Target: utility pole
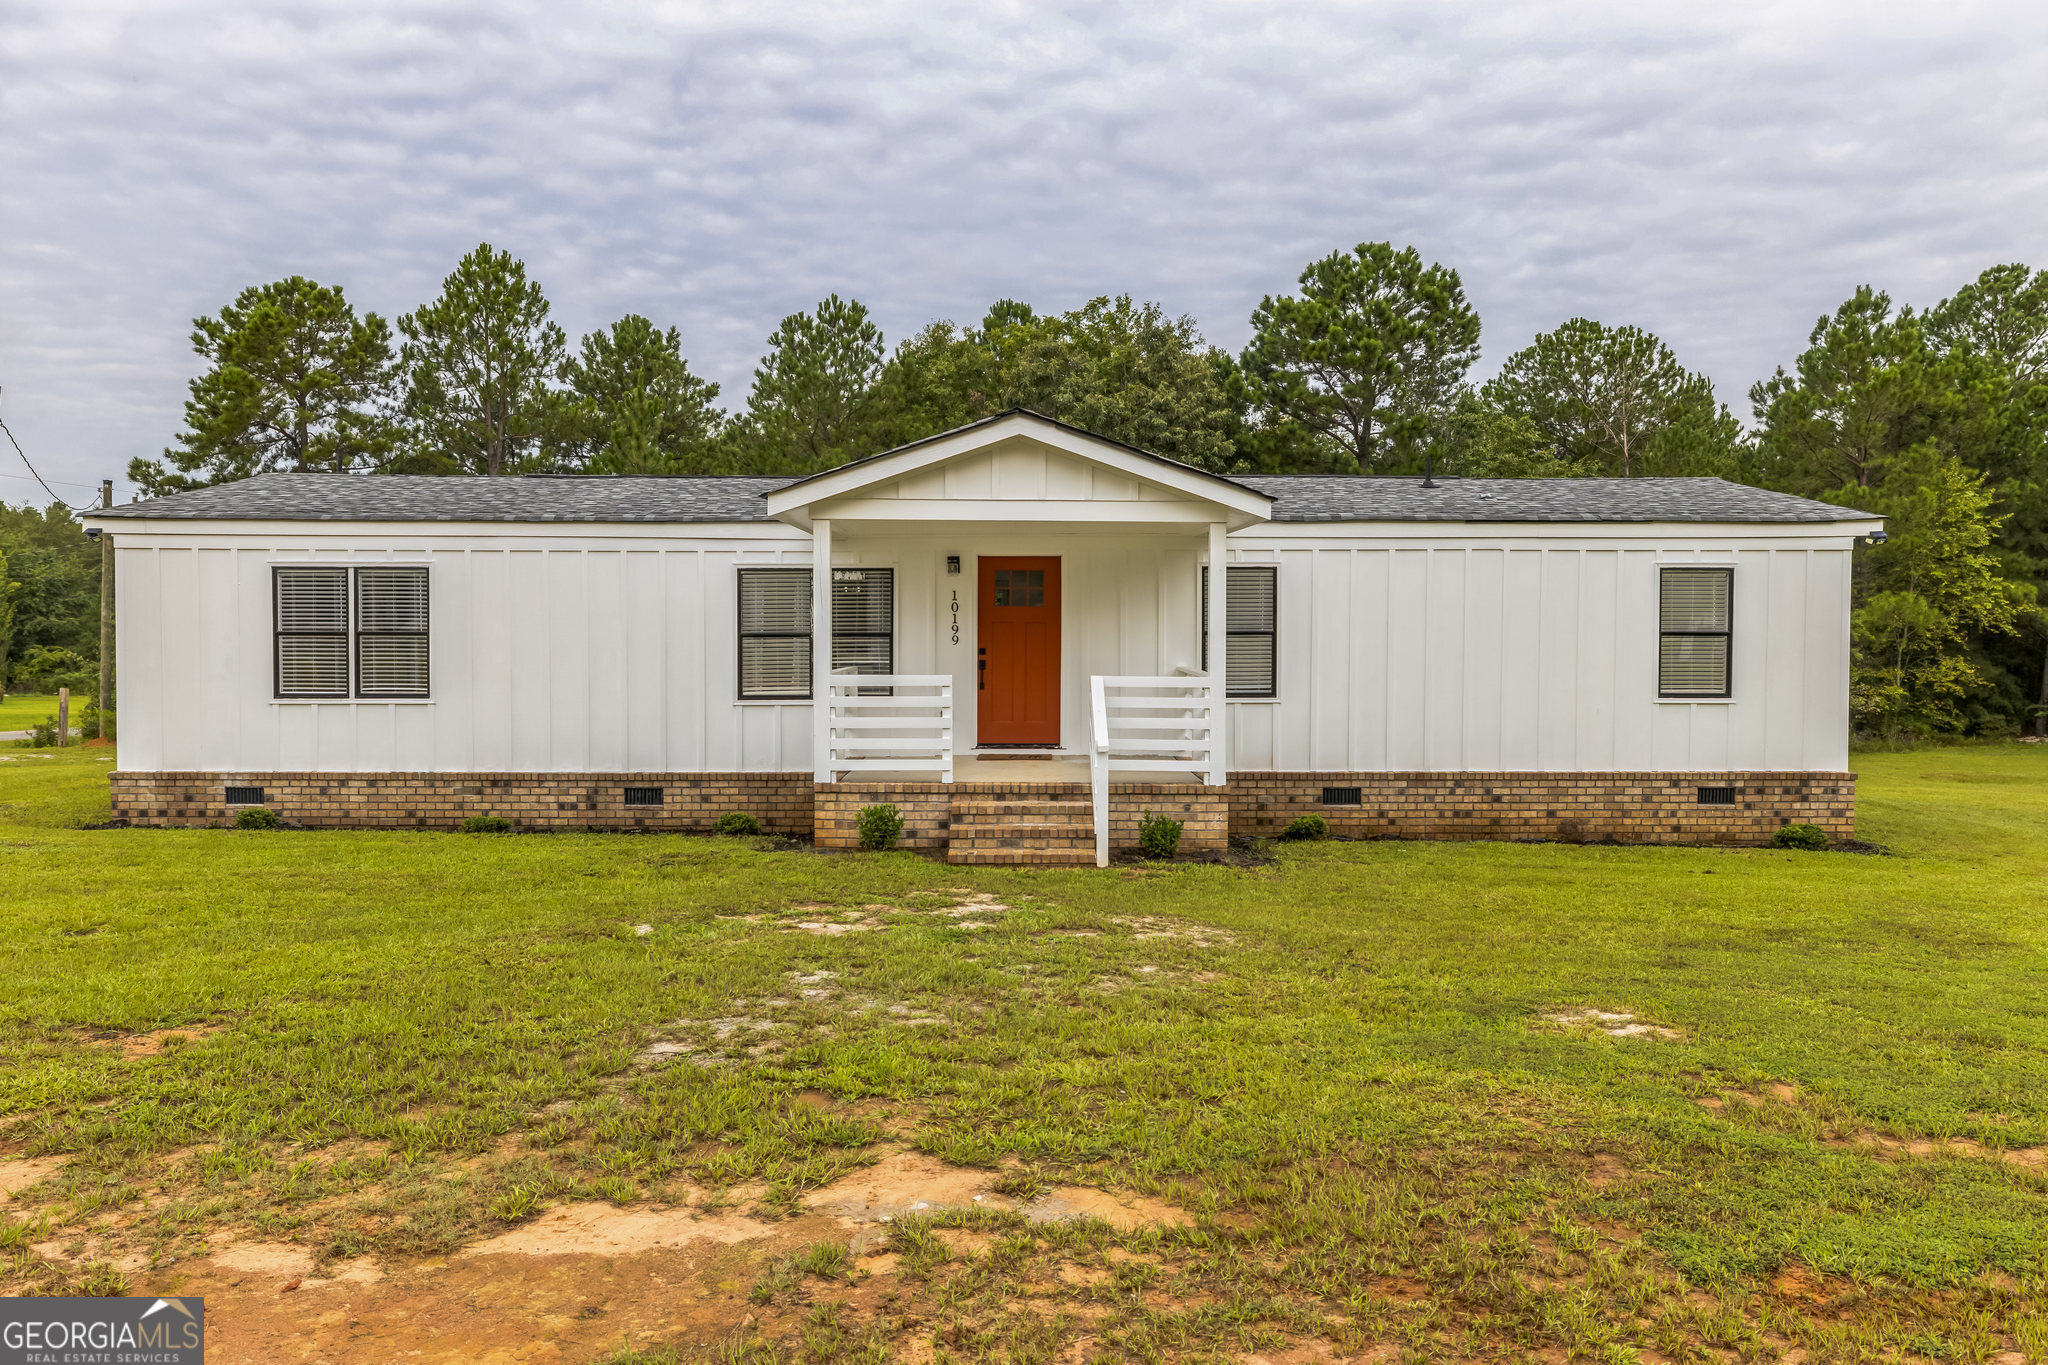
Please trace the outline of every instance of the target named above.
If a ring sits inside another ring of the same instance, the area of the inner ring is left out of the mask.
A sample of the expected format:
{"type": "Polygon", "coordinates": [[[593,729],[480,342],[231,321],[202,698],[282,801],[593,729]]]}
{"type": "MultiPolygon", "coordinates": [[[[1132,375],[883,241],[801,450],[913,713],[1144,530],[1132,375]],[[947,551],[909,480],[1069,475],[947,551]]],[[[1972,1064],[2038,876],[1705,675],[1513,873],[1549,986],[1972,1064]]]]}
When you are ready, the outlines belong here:
{"type": "MultiPolygon", "coordinates": [[[[100,609],[100,657],[98,695],[99,739],[112,740],[110,717],[114,663],[114,560],[113,537],[103,532],[100,538],[101,562],[100,609]]],[[[113,480],[102,480],[101,507],[108,510],[113,506],[113,480]]]]}

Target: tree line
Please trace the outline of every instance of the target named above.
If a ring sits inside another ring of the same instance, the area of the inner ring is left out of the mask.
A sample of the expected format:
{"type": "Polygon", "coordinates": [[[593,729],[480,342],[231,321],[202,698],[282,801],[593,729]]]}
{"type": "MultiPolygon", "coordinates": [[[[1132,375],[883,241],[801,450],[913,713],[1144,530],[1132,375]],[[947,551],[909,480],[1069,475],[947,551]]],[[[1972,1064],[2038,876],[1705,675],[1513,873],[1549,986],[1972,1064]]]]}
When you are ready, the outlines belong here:
{"type": "Polygon", "coordinates": [[[1714,475],[1865,509],[1888,517],[1889,540],[1856,555],[1853,706],[1859,732],[1892,737],[2009,732],[2048,708],[2048,612],[2048,271],[1997,265],[1924,312],[1865,287],[1815,323],[1794,363],[1751,387],[1747,427],[1655,334],[1577,317],[1533,338],[1484,383],[1472,382],[1482,327],[1456,270],[1384,241],[1330,253],[1252,311],[1252,339],[1237,356],[1206,343],[1194,320],[1121,294],[1058,313],[1000,299],[973,325],[938,320],[890,348],[863,303],[834,295],[774,328],[743,405],[724,411],[718,386],[692,372],[677,332],[634,313],[571,344],[523,263],[485,243],[460,260],[435,299],[392,323],[354,308],[340,288],[297,277],[247,289],[191,335],[204,367],[191,384],[184,428],[159,460],[136,459],[129,477],[148,496],[279,470],[449,474],[809,474],[1017,406],[1219,473],[1408,474],[1423,468],[1472,477],[1714,475]]]}

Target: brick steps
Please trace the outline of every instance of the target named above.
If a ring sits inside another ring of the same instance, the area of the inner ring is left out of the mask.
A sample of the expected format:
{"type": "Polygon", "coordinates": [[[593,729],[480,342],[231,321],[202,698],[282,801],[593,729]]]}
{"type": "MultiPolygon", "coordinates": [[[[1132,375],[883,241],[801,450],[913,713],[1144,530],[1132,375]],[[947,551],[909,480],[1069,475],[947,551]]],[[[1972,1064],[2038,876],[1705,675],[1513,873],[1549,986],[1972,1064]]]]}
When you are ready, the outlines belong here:
{"type": "Polygon", "coordinates": [[[1038,795],[1009,795],[984,792],[954,798],[950,806],[948,829],[948,860],[954,864],[1064,866],[1092,865],[1096,856],[1091,802],[1038,795]]]}

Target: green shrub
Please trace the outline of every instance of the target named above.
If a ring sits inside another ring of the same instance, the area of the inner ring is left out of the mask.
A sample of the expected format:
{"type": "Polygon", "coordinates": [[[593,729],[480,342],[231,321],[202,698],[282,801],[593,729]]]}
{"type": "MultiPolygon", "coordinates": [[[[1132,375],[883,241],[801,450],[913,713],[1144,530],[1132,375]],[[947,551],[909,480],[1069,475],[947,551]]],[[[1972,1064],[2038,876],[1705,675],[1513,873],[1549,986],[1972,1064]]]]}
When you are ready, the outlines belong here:
{"type": "Polygon", "coordinates": [[[54,747],[57,742],[57,730],[56,717],[53,715],[33,725],[28,735],[15,741],[15,746],[22,748],[41,748],[54,747]]]}
{"type": "Polygon", "coordinates": [[[1774,847],[1812,851],[1825,850],[1830,846],[1831,840],[1825,831],[1812,824],[1788,824],[1778,829],[1773,836],[1772,843],[1774,847]]]}
{"type": "Polygon", "coordinates": [[[97,692],[98,670],[96,664],[74,651],[59,647],[40,646],[29,649],[13,666],[11,684],[15,690],[28,693],[53,694],[60,688],[69,687],[76,702],[97,692]]]}
{"type": "Polygon", "coordinates": [[[513,824],[509,818],[488,814],[480,814],[466,818],[461,827],[461,832],[469,834],[500,834],[512,832],[513,824]]]}
{"type": "Polygon", "coordinates": [[[1287,840],[1321,840],[1328,836],[1328,824],[1324,818],[1316,814],[1307,814],[1294,818],[1282,833],[1281,838],[1287,840]]]}
{"type": "Polygon", "coordinates": [[[250,807],[239,810],[235,818],[235,828],[242,830],[274,830],[280,827],[281,821],[276,812],[262,807],[250,807]]]}
{"type": "Polygon", "coordinates": [[[1148,810],[1142,812],[1139,833],[1140,850],[1145,857],[1157,859],[1170,859],[1176,854],[1185,823],[1162,815],[1155,815],[1148,810]]]}
{"type": "Polygon", "coordinates": [[[758,819],[749,813],[735,811],[721,815],[714,826],[714,833],[726,836],[754,836],[763,833],[758,819]]]}
{"type": "Polygon", "coordinates": [[[881,851],[893,848],[903,829],[904,821],[897,807],[891,803],[863,807],[858,816],[859,846],[864,850],[881,851]]]}

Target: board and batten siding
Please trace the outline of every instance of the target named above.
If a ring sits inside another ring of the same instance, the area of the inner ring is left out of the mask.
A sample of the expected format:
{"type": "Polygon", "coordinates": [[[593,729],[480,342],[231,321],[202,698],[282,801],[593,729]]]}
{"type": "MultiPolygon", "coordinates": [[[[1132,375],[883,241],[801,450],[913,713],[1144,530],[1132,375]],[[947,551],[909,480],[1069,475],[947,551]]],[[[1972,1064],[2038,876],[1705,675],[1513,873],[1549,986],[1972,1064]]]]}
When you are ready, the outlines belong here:
{"type": "MultiPolygon", "coordinates": [[[[117,528],[121,767],[149,771],[803,771],[813,767],[811,703],[737,700],[737,568],[811,563],[809,534],[778,523],[645,527],[270,523],[174,527],[117,528]],[[272,696],[272,566],[427,564],[431,568],[431,701],[281,702],[272,696]]],[[[1232,563],[1278,566],[1278,698],[1229,703],[1229,767],[1236,771],[1839,771],[1846,768],[1850,536],[1830,529],[1728,525],[1535,527],[1297,523],[1251,527],[1229,537],[1232,563]],[[1658,568],[1669,563],[1734,566],[1733,698],[1725,702],[1658,701],[1658,568]]],[[[961,749],[975,740],[975,555],[1050,554],[1063,558],[1062,725],[1066,748],[1085,748],[1089,674],[1169,672],[1199,663],[1199,532],[1038,522],[866,526],[835,522],[835,563],[897,570],[897,669],[954,676],[961,749]],[[960,641],[951,640],[951,595],[961,595],[960,641]],[[958,578],[943,571],[947,554],[963,558],[958,578]]]]}
{"type": "Polygon", "coordinates": [[[1582,527],[1519,535],[1475,527],[1463,536],[1361,527],[1356,539],[1330,527],[1261,527],[1231,536],[1233,563],[1278,565],[1279,683],[1276,700],[1231,702],[1229,767],[1234,771],[1525,771],[1846,770],[1850,543],[1848,536],[1718,526],[1655,536],[1616,526],[1610,540],[1582,527]],[[1733,565],[1732,697],[1724,701],[1660,701],[1657,695],[1660,566],[1733,565]]]}
{"type": "Polygon", "coordinates": [[[122,768],[131,770],[366,771],[787,771],[811,767],[810,704],[738,702],[735,569],[810,562],[809,536],[778,525],[601,533],[588,529],[527,535],[363,526],[315,535],[295,525],[268,534],[124,535],[116,540],[122,768]],[[430,701],[279,701],[273,697],[271,570],[276,565],[358,566],[425,563],[430,569],[430,701]]]}

